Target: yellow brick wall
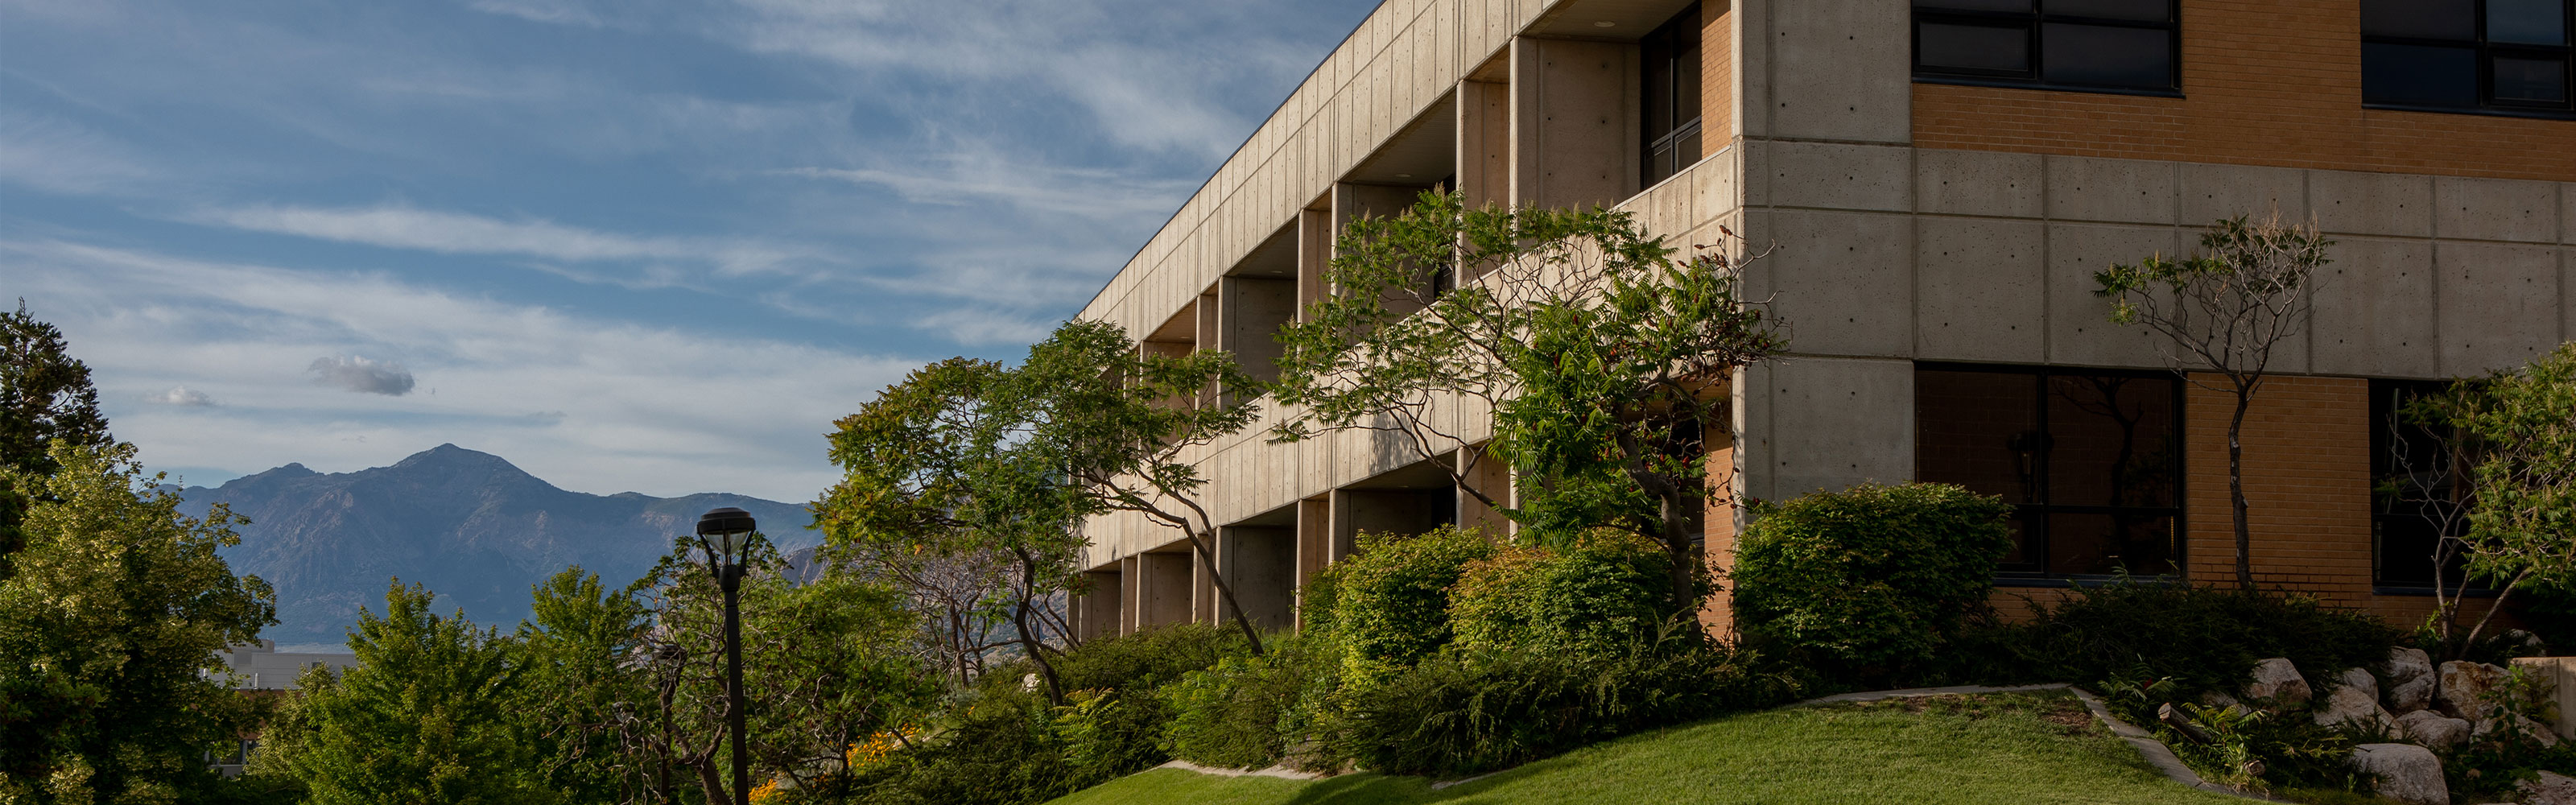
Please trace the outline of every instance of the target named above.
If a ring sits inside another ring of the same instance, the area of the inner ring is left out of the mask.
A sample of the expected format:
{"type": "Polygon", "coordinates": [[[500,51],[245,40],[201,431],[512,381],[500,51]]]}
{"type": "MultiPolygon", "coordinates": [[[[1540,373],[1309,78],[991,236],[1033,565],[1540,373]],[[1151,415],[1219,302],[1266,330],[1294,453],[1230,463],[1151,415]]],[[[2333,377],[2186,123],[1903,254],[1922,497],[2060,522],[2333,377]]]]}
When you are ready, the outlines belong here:
{"type": "Polygon", "coordinates": [[[2361,105],[2359,12],[2353,0],[2184,0],[2181,7],[2182,99],[1926,84],[1913,87],[1913,136],[1918,147],[2525,179],[2576,180],[2576,121],[2363,109],[2361,105]]]}
{"type": "Polygon", "coordinates": [[[1734,137],[1734,70],[1733,29],[1739,15],[1733,14],[1731,0],[1704,0],[1701,7],[1702,21],[1702,155],[1712,154],[1730,144],[1734,137]]]}

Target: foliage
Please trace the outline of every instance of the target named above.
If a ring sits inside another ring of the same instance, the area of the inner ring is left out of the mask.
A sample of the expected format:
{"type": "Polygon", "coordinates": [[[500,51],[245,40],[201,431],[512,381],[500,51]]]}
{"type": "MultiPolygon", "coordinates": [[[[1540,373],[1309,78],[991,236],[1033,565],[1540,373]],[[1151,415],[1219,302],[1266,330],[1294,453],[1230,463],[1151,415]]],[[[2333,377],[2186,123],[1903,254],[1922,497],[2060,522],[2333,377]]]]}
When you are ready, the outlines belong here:
{"type": "Polygon", "coordinates": [[[635,760],[621,753],[614,729],[621,703],[643,699],[643,690],[636,678],[619,667],[620,661],[641,642],[648,612],[632,590],[609,588],[596,576],[576,566],[560,571],[532,589],[532,621],[523,621],[509,644],[518,673],[512,692],[536,724],[530,739],[547,788],[561,792],[573,802],[609,802],[618,799],[635,760]]]}
{"type": "Polygon", "coordinates": [[[1339,686],[1343,653],[1339,641],[1326,632],[1282,638],[1267,655],[1228,658],[1161,688],[1159,694],[1172,716],[1162,747],[1175,757],[1210,766],[1258,769],[1283,760],[1298,740],[1313,738],[1329,730],[1330,698],[1339,686]]]}
{"type": "Polygon", "coordinates": [[[1335,563],[1335,608],[1331,621],[1348,650],[1347,665],[1352,681],[1363,684],[1428,655],[1451,641],[1450,594],[1469,564],[1493,555],[1495,548],[1480,530],[1444,526],[1420,535],[1362,534],[1359,554],[1335,563]]]}
{"type": "Polygon", "coordinates": [[[2516,781],[2531,778],[2535,772],[2545,770],[2563,773],[2576,767],[2576,741],[2561,740],[2545,747],[2532,733],[2550,729],[2557,715],[2552,681],[2531,665],[2513,663],[2499,682],[2483,694],[2480,700],[2489,706],[2497,729],[2485,736],[2453,747],[2443,765],[2455,791],[2464,796],[2472,792],[2492,794],[2484,799],[2501,799],[2513,789],[2516,781]]]}
{"type": "Polygon", "coordinates": [[[2031,619],[2020,623],[1981,622],[1963,633],[1950,658],[1956,681],[2002,684],[2125,677],[2136,679],[2172,678],[2180,699],[2211,690],[2232,694],[2247,681],[2257,661],[2283,656],[2302,669],[2338,669],[2380,665],[2398,632],[2368,614],[2331,607],[2306,596],[2122,579],[2099,587],[2080,588],[2054,606],[2033,602],[2031,619]]]}
{"type": "Polygon", "coordinates": [[[1587,657],[1490,647],[1445,651],[1351,695],[1340,741],[1360,766],[1383,773],[1457,776],[1510,766],[1608,738],[1738,710],[1770,706],[1786,700],[1795,690],[1786,680],[1753,670],[1752,658],[1698,639],[1695,630],[1682,629],[1610,654],[1587,657]]]}
{"type": "MultiPolygon", "coordinates": [[[[2525,586],[2576,590],[2576,342],[2569,342],[2518,371],[2499,372],[2479,382],[2458,384],[2448,393],[2421,399],[2408,413],[2449,427],[2468,466],[2468,528],[2460,540],[2469,576],[2484,580],[2505,600],[2525,586]]],[[[2464,640],[2473,640],[2488,622],[2483,618],[2464,640]]]]}
{"type": "Polygon", "coordinates": [[[2122,324],[2142,323],[2166,336],[2181,351],[2172,358],[2177,372],[2197,367],[2220,374],[2236,403],[2228,429],[2230,491],[2235,535],[2236,574],[2240,588],[2253,590],[2248,503],[2243,491],[2241,437],[2244,418],[2277,346],[2291,340],[2308,319],[2316,284],[2314,272],[2330,262],[2325,251],[2333,242],[2320,237],[2313,222],[2305,226],[2283,224],[2274,216],[2251,224],[2245,215],[2219,221],[2201,237],[2202,254],[2178,261],[2154,254],[2136,265],[2114,265],[2095,274],[2096,295],[2113,299],[2110,320],[2122,324]]]}
{"type": "MultiPolygon", "coordinates": [[[[51,476],[61,468],[50,452],[53,444],[104,449],[113,444],[84,363],[69,357],[58,329],[29,315],[23,297],[14,313],[0,313],[0,470],[15,471],[31,477],[51,476]]],[[[11,556],[23,546],[20,527],[32,495],[42,492],[0,483],[0,580],[10,575],[11,556]]]]}
{"type": "Polygon", "coordinates": [[[1953,485],[1917,483],[1898,486],[1860,485],[1842,492],[1820,492],[1756,510],[1757,518],[1738,544],[1733,581],[1737,623],[1748,640],[1804,654],[1830,676],[1847,680],[1873,680],[1925,664],[1958,633],[1964,616],[1987,598],[1997,561],[2009,547],[2008,505],[1953,485]]]}
{"type": "Polygon", "coordinates": [[[1563,549],[1534,545],[1506,545],[1491,557],[1469,564],[1459,583],[1450,591],[1450,620],[1459,645],[1487,645],[1584,656],[1612,653],[1648,636],[1665,620],[1664,609],[1670,599],[1667,557],[1654,543],[1629,533],[1598,528],[1563,549]]]}
{"type": "Polygon", "coordinates": [[[252,760],[256,771],[300,780],[316,805],[394,802],[427,803],[546,803],[560,800],[541,773],[534,728],[512,695],[519,676],[510,642],[491,629],[478,629],[459,612],[443,618],[430,611],[431,595],[425,588],[394,583],[388,590],[383,615],[364,609],[348,643],[359,664],[336,676],[327,667],[310,668],[298,681],[299,695],[263,736],[264,746],[252,760]]]}
{"type": "Polygon", "coordinates": [[[2142,665],[2097,683],[2109,708],[2117,717],[2150,730],[2206,779],[2243,791],[2295,789],[2310,797],[2335,795],[2355,790],[2361,782],[2346,765],[2352,746],[2382,739],[2357,727],[2319,726],[2311,716],[2311,705],[2274,712],[2234,704],[2208,705],[2188,700],[2191,691],[2175,677],[2155,677],[2142,665]],[[2186,733],[2161,717],[2168,709],[2195,726],[2197,733],[2186,733]]]}
{"type": "Polygon", "coordinates": [[[1397,434],[1417,455],[1447,471],[1460,489],[1547,537],[1572,537],[1591,525],[1615,525],[1660,541],[1671,556],[1668,613],[1695,610],[1696,516],[1712,494],[1702,438],[1725,424],[1723,394],[1712,394],[1740,368],[1778,353],[1786,344],[1762,306],[1737,294],[1742,257],[1723,247],[1681,261],[1660,239],[1646,237],[1628,212],[1466,206],[1457,194],[1426,193],[1417,204],[1392,218],[1366,218],[1348,225],[1323,278],[1335,293],[1309,305],[1298,322],[1284,329],[1278,399],[1295,408],[1274,434],[1288,442],[1331,430],[1359,428],[1397,434]],[[1450,427],[1449,406],[1494,410],[1494,450],[1524,473],[1523,506],[1511,510],[1478,485],[1476,467],[1487,455],[1450,427]]]}
{"type": "Polygon", "coordinates": [[[32,502],[22,523],[25,544],[13,558],[16,572],[0,581],[0,799],[33,802],[166,802],[204,794],[216,781],[204,758],[251,724],[250,705],[226,685],[216,652],[228,644],[253,641],[259,629],[274,622],[273,591],[257,577],[236,577],[217,551],[240,541],[231,527],[245,522],[218,505],[202,521],[178,514],[179,498],[158,487],[164,476],[143,474],[129,445],[94,447],[57,439],[46,456],[58,470],[49,476],[9,468],[0,482],[32,502]]]}

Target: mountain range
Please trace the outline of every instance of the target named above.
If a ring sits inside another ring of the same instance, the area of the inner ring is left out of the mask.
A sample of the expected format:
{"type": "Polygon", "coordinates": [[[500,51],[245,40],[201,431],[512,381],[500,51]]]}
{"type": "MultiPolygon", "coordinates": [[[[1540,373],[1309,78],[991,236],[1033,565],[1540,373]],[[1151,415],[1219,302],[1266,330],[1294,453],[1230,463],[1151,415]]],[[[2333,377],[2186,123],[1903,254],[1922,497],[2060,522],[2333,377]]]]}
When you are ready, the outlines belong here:
{"type": "Polygon", "coordinates": [[[692,534],[698,514],[728,505],[751,511],[780,550],[793,551],[819,541],[805,506],[712,492],[665,499],[631,492],[602,496],[563,490],[525,472],[498,456],[444,444],[385,467],[325,475],[294,463],[221,484],[179,490],[185,513],[201,517],[217,502],[252,521],[237,528],[242,543],[221,552],[236,573],[264,578],[276,588],[279,621],[261,635],[285,646],[341,645],[361,606],[380,613],[390,580],[423,584],[435,595],[439,612],[460,607],[475,624],[510,630],[529,615],[530,588],[566,566],[580,565],[614,587],[641,577],[684,536],[692,534]]]}

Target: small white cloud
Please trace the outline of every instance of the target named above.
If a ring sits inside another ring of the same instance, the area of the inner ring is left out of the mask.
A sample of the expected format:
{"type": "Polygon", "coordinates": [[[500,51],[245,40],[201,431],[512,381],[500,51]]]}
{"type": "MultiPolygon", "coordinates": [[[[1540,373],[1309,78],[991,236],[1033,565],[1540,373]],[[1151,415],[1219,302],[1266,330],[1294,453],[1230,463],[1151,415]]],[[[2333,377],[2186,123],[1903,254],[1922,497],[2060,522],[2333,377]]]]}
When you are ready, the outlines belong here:
{"type": "Polygon", "coordinates": [[[359,392],[396,396],[407,394],[415,387],[414,376],[398,362],[380,362],[361,356],[327,356],[314,360],[307,369],[314,377],[315,384],[359,392]]]}
{"type": "Polygon", "coordinates": [[[149,396],[146,401],[154,404],[190,407],[203,407],[215,405],[213,399],[204,392],[184,386],[176,386],[164,392],[149,396]]]}
{"type": "Polygon", "coordinates": [[[517,17],[535,22],[598,28],[604,25],[603,21],[595,14],[578,2],[566,2],[562,0],[476,0],[469,7],[481,12],[517,17]]]}

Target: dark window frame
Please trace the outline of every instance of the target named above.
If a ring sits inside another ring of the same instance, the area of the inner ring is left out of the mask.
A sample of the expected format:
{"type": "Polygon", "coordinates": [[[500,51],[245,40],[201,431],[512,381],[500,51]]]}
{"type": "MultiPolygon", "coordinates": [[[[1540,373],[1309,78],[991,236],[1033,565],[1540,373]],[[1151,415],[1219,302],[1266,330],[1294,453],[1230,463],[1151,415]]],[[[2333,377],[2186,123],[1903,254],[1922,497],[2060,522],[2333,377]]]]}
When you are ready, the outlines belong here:
{"type": "MultiPolygon", "coordinates": [[[[2124,506],[2052,503],[2048,501],[2049,450],[2036,451],[2030,472],[2040,484],[2037,502],[2015,503],[2015,518],[2023,524],[2025,562],[2015,566],[2000,566],[1996,576],[1998,586],[2039,587],[2092,586],[2119,578],[2118,574],[2048,572],[2048,519],[2051,514],[2128,514],[2172,518],[2172,573],[2138,574],[2132,578],[2176,582],[2188,581],[2189,561],[2187,442],[2188,438],[2187,383],[2170,371],[2039,365],[1962,363],[1918,361],[1913,365],[1917,373],[1929,371],[2009,375],[2029,379],[2034,397],[2037,433],[2049,434],[2047,389],[2051,376],[2104,376],[2162,380],[2171,383],[2172,439],[2172,501],[2170,506],[2124,506]]],[[[1921,439],[1922,413],[1919,391],[1916,406],[1915,439],[1921,439]]],[[[1925,457],[1918,450],[1915,478],[1925,481],[1925,457]]]]}
{"type": "MultiPolygon", "coordinates": [[[[2397,409],[2409,398],[2445,389],[2452,381],[2425,381],[2376,378],[2369,380],[2370,406],[2372,583],[2374,595],[2433,595],[2432,576],[2422,573],[2430,563],[2429,553],[2404,557],[2402,562],[2411,566],[2402,577],[2390,575],[2393,555],[2387,541],[2396,528],[2420,527],[2426,522],[2423,514],[2392,510],[2395,502],[2381,487],[2392,482],[2398,468],[2394,453],[2401,444],[2409,449],[2447,447],[2448,433],[2417,433],[2415,427],[2396,420],[2397,409]]],[[[2454,595],[2469,597],[2493,597],[2496,592],[2467,580],[2464,553],[2453,556],[2453,566],[2437,570],[2454,595]]],[[[2451,523],[2454,532],[2442,538],[2456,540],[2466,524],[2464,516],[2451,523]]],[[[2410,456],[2409,463],[2438,461],[2448,465],[2457,459],[2451,456],[2418,459],[2410,456]]],[[[2452,466],[2444,468],[2457,479],[2468,468],[2452,466]]]]}
{"type": "Polygon", "coordinates": [[[2370,45],[2405,45],[2467,50],[2472,54],[2476,84],[2472,93],[2475,102],[2468,106],[2372,101],[2366,78],[2362,88],[2364,109],[2560,119],[2576,119],[2576,0],[2561,0],[2562,41],[2558,46],[2488,41],[2488,0],[2469,0],[2472,28],[2471,39],[2373,34],[2365,31],[2360,38],[2366,73],[2370,45]],[[2495,57],[2517,55],[2559,60],[2561,67],[2561,90],[2565,97],[2555,105],[2499,100],[2495,97],[2494,66],[2495,57]]]}
{"type": "Polygon", "coordinates": [[[2047,0],[2033,0],[2031,11],[2002,11],[1928,7],[1924,4],[1940,0],[1916,0],[1911,6],[1910,36],[1912,77],[1916,83],[2003,87],[2073,92],[2183,98],[2181,81],[2182,63],[2180,0],[2166,0],[2166,18],[2161,22],[2049,13],[2047,0]],[[2164,87],[2137,87],[2048,81],[2045,75],[2043,29],[2051,23],[2167,31],[2167,79],[2164,87]],[[1921,62],[1923,25],[1926,21],[1986,27],[2023,27],[2030,67],[2025,71],[2000,71],[1926,66],[1921,62]]]}
{"type": "Polygon", "coordinates": [[[1640,85],[1639,129],[1641,133],[1640,189],[1652,187],[1697,162],[1706,152],[1706,142],[1700,139],[1704,118],[1700,97],[1682,97],[1685,85],[1704,89],[1701,61],[1705,46],[1701,30],[1701,3],[1694,2],[1641,38],[1639,43],[1640,85]],[[1661,103],[1673,124],[1660,132],[1653,124],[1653,107],[1661,103]],[[1668,97],[1656,98],[1658,61],[1663,61],[1661,87],[1668,97]],[[1679,154],[1684,143],[1698,142],[1697,153],[1679,154]],[[1680,79],[1684,71],[1694,77],[1686,83],[1680,79]],[[1659,154],[1678,154],[1667,163],[1659,154]],[[1690,112],[1688,119],[1681,119],[1684,109],[1690,112]],[[1679,45],[1685,40],[1691,43],[1686,49],[1679,45]],[[1681,58],[1685,53],[1694,57],[1690,59],[1681,58]]]}

